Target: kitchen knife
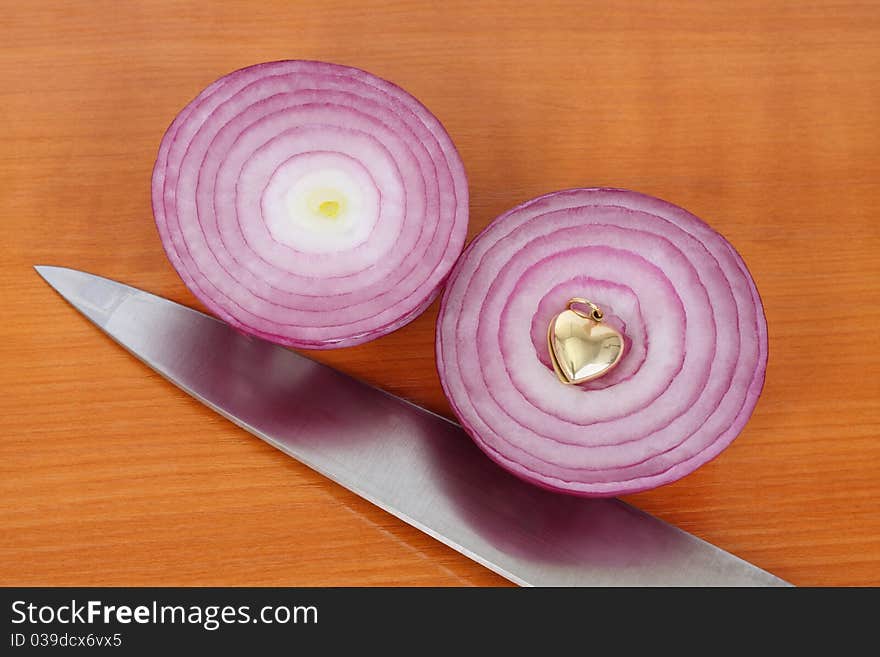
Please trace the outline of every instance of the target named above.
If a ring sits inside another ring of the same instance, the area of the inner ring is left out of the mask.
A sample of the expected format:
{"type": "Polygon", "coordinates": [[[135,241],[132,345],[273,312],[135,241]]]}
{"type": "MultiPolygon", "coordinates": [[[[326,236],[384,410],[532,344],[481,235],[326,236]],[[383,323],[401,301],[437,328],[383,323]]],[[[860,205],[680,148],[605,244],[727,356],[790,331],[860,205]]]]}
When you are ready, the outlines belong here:
{"type": "Polygon", "coordinates": [[[401,519],[518,584],[548,586],[698,586],[705,585],[786,586],[787,582],[702,540],[618,500],[577,498],[551,493],[518,480],[487,459],[457,424],[280,346],[239,333],[221,321],[153,294],[98,276],[63,267],[37,266],[36,271],[65,299],[123,347],[174,384],[242,428],[401,519]]]}

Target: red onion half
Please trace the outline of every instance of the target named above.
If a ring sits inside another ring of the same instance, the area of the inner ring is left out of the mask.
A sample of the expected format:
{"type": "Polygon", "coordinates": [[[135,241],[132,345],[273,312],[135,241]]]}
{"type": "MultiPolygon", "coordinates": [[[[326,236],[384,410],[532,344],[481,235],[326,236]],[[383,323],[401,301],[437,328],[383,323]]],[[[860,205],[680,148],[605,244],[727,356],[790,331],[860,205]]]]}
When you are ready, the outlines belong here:
{"type": "Polygon", "coordinates": [[[602,497],[634,493],[677,480],[716,456],[737,436],[751,414],[763,385],[767,356],[767,327],[759,295],[747,268],[733,247],[708,225],[679,207],[639,193],[612,189],[576,189],[547,195],[523,204],[499,217],[468,246],[450,277],[439,314],[436,345],[438,369],[447,396],[467,432],[490,457],[517,476],[550,489],[585,496],[602,497]],[[624,335],[625,350],[618,366],[601,378],[579,385],[563,385],[552,370],[547,341],[548,324],[572,297],[587,297],[604,309],[605,320],[624,335]]]}
{"type": "Polygon", "coordinates": [[[463,247],[467,224],[468,196],[464,170],[456,149],[439,121],[417,100],[398,87],[361,70],[320,62],[282,61],[240,69],[215,81],[182,110],[163,137],[153,174],[152,193],[154,216],[168,257],[189,288],[213,313],[241,330],[289,346],[318,349],[355,345],[379,337],[411,321],[431,303],[463,247]]]}

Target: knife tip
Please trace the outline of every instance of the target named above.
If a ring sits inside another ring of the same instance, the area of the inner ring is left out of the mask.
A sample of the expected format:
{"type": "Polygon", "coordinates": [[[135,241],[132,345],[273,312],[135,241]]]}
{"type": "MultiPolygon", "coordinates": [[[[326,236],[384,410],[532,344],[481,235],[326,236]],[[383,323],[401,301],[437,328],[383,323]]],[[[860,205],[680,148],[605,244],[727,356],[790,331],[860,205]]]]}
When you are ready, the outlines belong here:
{"type": "Polygon", "coordinates": [[[60,276],[63,272],[70,271],[69,268],[50,265],[39,265],[32,265],[37,274],[48,284],[57,290],[57,284],[59,281],[60,276]]]}
{"type": "Polygon", "coordinates": [[[45,279],[49,274],[68,268],[50,265],[36,264],[32,267],[39,275],[45,279]]]}

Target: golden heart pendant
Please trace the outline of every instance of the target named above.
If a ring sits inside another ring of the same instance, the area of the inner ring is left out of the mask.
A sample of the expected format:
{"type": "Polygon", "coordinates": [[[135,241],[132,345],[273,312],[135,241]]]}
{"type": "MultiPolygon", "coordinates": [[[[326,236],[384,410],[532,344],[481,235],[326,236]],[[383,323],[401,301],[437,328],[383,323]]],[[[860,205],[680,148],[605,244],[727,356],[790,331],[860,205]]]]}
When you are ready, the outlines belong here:
{"type": "Polygon", "coordinates": [[[624,351],[624,341],[622,335],[616,330],[603,322],[603,313],[597,305],[583,298],[574,298],[569,300],[567,309],[554,317],[548,329],[548,345],[552,364],[560,382],[567,384],[579,384],[599,378],[613,369],[619,363],[624,351]],[[586,313],[581,306],[587,306],[592,310],[586,313]]]}

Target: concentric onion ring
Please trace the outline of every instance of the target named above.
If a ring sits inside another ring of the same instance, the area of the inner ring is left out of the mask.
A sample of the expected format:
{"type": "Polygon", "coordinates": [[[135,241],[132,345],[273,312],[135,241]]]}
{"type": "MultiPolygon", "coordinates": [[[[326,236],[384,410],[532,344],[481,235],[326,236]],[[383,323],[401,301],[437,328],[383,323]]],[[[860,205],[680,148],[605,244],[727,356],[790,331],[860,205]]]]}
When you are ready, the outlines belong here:
{"type": "Polygon", "coordinates": [[[468,198],[466,178],[460,158],[443,126],[425,107],[399,87],[358,69],[318,62],[282,61],[240,69],[214,82],[180,112],[163,137],[153,174],[152,201],[158,230],[169,259],[191,291],[216,315],[243,331],[289,346],[317,349],[351,346],[379,337],[411,321],[432,302],[461,251],[467,228],[468,198]]]}
{"type": "Polygon", "coordinates": [[[523,204],[499,217],[470,244],[451,273],[437,321],[437,366],[445,392],[465,429],[490,457],[517,476],[553,490],[591,497],[615,496],[649,489],[681,478],[717,455],[738,435],[753,411],[763,384],[767,357],[767,327],[759,295],[745,264],[729,242],[698,218],[672,204],[633,192],[611,189],[576,189],[547,195],[523,204]],[[587,297],[604,309],[606,320],[624,335],[627,347],[618,367],[603,377],[575,387],[561,384],[551,368],[546,337],[549,322],[574,297],[587,297]]]}

